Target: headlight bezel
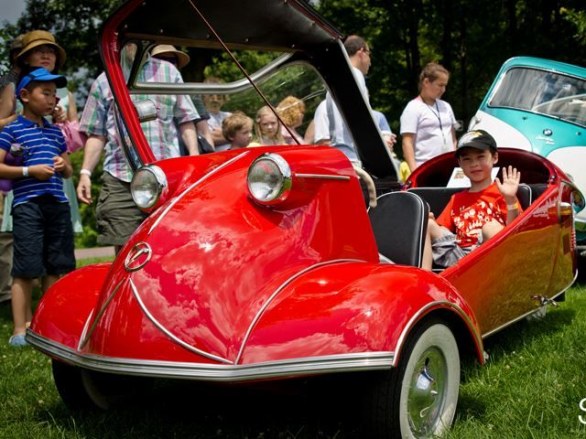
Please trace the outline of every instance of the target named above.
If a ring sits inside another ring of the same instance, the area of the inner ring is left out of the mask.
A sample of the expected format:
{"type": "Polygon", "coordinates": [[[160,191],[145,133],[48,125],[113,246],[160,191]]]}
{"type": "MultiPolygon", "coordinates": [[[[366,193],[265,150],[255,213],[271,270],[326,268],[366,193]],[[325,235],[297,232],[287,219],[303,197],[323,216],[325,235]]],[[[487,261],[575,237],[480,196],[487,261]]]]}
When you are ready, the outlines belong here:
{"type": "Polygon", "coordinates": [[[130,190],[133,200],[138,207],[143,210],[149,210],[156,206],[164,193],[168,186],[166,176],[163,170],[159,167],[155,165],[147,165],[136,171],[130,184],[130,190]],[[150,191],[150,195],[145,198],[144,193],[147,189],[143,188],[145,184],[151,185],[150,191]],[[136,187],[141,184],[143,186],[136,187]],[[147,178],[147,181],[142,181],[147,178]]]}
{"type": "Polygon", "coordinates": [[[247,187],[250,195],[253,200],[261,205],[272,206],[281,203],[286,200],[291,192],[293,182],[291,169],[288,163],[281,155],[274,153],[265,153],[253,161],[249,168],[247,175],[247,187]],[[264,176],[264,181],[255,180],[255,178],[264,176]],[[266,194],[262,195],[263,190],[266,194]]]}

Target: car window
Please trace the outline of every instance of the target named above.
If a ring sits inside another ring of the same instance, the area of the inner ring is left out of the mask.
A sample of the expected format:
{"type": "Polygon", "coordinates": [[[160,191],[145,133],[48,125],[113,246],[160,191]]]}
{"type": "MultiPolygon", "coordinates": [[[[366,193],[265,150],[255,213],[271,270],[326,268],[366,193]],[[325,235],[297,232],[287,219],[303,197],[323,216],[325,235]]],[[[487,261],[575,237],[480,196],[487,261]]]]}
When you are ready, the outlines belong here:
{"type": "MultiPolygon", "coordinates": [[[[161,112],[165,107],[157,101],[168,99],[185,94],[190,97],[199,113],[206,111],[224,114],[239,111],[256,120],[257,111],[267,105],[261,94],[265,97],[273,108],[283,107],[283,99],[293,97],[302,103],[302,118],[295,126],[296,133],[303,137],[314,116],[316,108],[325,98],[327,89],[323,79],[311,65],[300,61],[293,61],[288,53],[235,50],[231,53],[247,74],[243,73],[229,54],[220,49],[197,48],[189,50],[190,62],[198,68],[184,67],[180,70],[184,84],[176,84],[174,77],[158,77],[157,83],[146,83],[137,78],[137,84],[145,94],[133,94],[132,99],[136,106],[141,100],[149,100],[157,102],[155,117],[162,117],[161,112]],[[251,84],[246,75],[253,79],[254,85],[251,84]]],[[[280,113],[285,123],[288,117],[280,113]]],[[[143,62],[148,58],[145,54],[143,62]]],[[[136,87],[131,84],[131,89],[136,87]]]]}
{"type": "Polygon", "coordinates": [[[557,73],[527,68],[515,68],[506,72],[497,86],[489,103],[490,107],[500,107],[515,108],[551,116],[586,127],[586,80],[557,73]]]}

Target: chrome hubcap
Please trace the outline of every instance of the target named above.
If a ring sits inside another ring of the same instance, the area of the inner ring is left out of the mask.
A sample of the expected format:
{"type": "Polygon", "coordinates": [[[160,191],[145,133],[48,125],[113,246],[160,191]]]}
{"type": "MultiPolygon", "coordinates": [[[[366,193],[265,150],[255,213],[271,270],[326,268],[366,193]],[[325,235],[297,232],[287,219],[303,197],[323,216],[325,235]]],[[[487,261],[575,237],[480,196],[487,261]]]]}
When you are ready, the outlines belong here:
{"type": "Polygon", "coordinates": [[[417,437],[422,437],[430,435],[436,430],[437,425],[440,421],[445,399],[447,379],[448,374],[446,360],[440,351],[435,348],[430,348],[424,352],[417,362],[413,374],[410,379],[408,392],[407,407],[411,429],[417,437]]]}

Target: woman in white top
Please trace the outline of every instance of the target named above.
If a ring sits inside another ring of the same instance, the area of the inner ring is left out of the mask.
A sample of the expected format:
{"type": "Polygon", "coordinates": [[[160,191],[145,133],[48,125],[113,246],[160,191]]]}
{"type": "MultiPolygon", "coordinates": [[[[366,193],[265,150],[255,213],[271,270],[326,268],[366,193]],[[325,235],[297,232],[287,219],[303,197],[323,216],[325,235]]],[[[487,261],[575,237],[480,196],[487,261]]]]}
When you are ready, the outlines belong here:
{"type": "Polygon", "coordinates": [[[456,121],[451,105],[440,99],[445,92],[449,78],[449,72],[442,65],[435,63],[427,63],[420,75],[419,88],[420,92],[419,96],[408,103],[401,116],[400,123],[400,132],[402,136],[402,146],[404,158],[409,167],[411,172],[424,162],[446,151],[454,150],[457,142],[455,133],[456,121]]]}

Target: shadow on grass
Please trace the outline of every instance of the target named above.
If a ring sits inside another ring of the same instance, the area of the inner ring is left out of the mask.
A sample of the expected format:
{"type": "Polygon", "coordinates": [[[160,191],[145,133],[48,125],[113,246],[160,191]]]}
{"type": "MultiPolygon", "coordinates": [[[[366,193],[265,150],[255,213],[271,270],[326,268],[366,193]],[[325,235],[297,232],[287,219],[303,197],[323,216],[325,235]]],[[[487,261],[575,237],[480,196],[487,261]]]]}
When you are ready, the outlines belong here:
{"type": "Polygon", "coordinates": [[[542,337],[545,335],[555,333],[572,324],[576,316],[576,311],[568,308],[551,310],[549,307],[547,314],[543,319],[529,320],[522,320],[499,332],[485,340],[485,350],[490,353],[492,352],[493,359],[498,359],[497,354],[506,351],[516,351],[520,349],[533,341],[542,337]]]}
{"type": "Polygon", "coordinates": [[[317,395],[307,388],[305,382],[292,382],[274,389],[267,385],[252,387],[228,386],[208,386],[186,381],[157,380],[148,395],[126,400],[111,411],[77,412],[71,414],[63,404],[56,405],[43,412],[38,413],[38,422],[58,425],[58,429],[74,432],[83,437],[117,438],[124,437],[159,438],[163,437],[186,438],[295,438],[299,439],[322,438],[360,438],[357,425],[350,417],[358,417],[347,410],[353,401],[346,404],[339,396],[317,395]]]}

